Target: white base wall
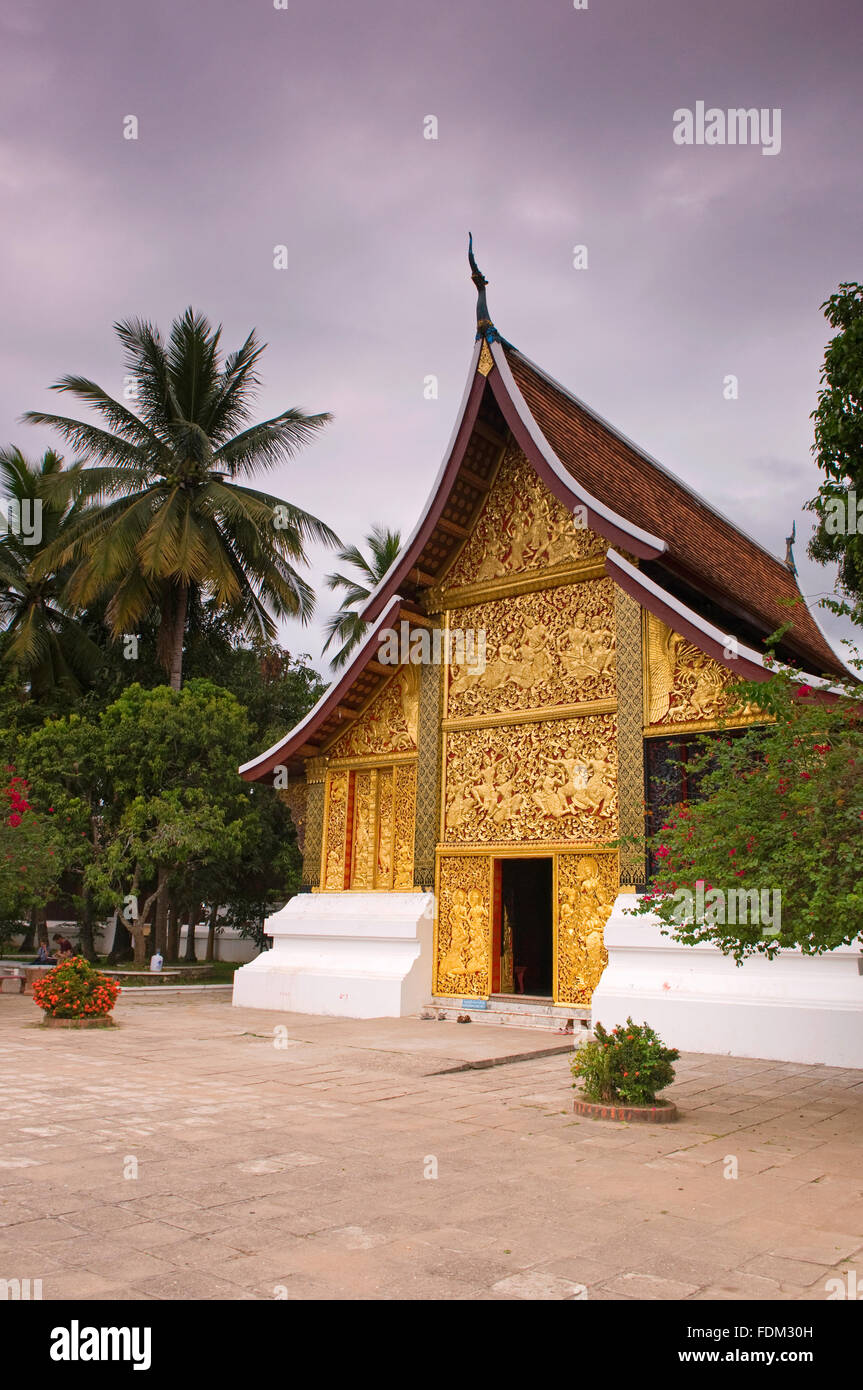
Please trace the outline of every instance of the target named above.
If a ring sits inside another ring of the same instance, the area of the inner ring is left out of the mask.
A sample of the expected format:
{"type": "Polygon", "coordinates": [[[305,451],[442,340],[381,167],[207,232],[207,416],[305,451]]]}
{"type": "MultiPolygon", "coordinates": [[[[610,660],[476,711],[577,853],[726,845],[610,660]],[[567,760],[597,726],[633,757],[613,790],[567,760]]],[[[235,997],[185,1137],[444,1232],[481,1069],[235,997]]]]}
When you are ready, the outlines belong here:
{"type": "Polygon", "coordinates": [[[273,938],[273,947],[234,973],[233,1004],[245,1007],[355,1018],[397,1017],[415,1014],[429,998],[432,977],[433,895],[429,893],[372,893],[348,892],[298,894],[265,923],[265,932],[273,938]]]}
{"type": "Polygon", "coordinates": [[[839,947],[821,956],[805,956],[797,950],[782,950],[776,958],[751,957],[739,966],[712,945],[686,946],[662,935],[656,915],[634,917],[625,913],[637,903],[633,894],[619,894],[604,932],[609,961],[592,999],[592,1022],[608,1027],[624,1022],[628,1016],[654,1027],[667,1045],[690,1051],[863,1069],[863,956],[859,945],[839,947]]]}

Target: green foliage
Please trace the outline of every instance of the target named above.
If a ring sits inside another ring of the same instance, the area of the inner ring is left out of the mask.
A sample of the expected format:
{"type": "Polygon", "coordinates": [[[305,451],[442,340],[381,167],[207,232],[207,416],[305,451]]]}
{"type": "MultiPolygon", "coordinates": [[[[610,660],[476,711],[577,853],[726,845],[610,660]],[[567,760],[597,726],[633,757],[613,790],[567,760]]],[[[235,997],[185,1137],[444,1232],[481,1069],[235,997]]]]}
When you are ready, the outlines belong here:
{"type": "Polygon", "coordinates": [[[14,768],[9,767],[7,784],[0,792],[0,920],[6,924],[5,936],[12,935],[16,925],[29,919],[31,912],[49,899],[56,890],[62,865],[53,817],[49,814],[41,814],[32,806],[30,787],[24,779],[14,775],[14,768]]]}
{"type": "Polygon", "coordinates": [[[361,641],[368,625],[360,619],[359,611],[398,556],[401,546],[400,533],[376,525],[365,539],[370,558],[356,545],[350,545],[338,551],[337,559],[355,570],[357,575],[345,575],[339,571],[326,576],[325,583],[333,591],[342,590],[342,605],[339,611],[330,617],[325,626],[327,637],[322,651],[327,651],[335,641],[342,644],[330,662],[337,671],[345,665],[350,654],[361,641]]]}
{"type": "Polygon", "coordinates": [[[807,506],[818,515],[817,527],[809,547],[809,554],[820,563],[839,562],[839,587],[850,602],[824,601],[834,611],[850,615],[858,624],[863,624],[863,506],[858,531],[856,514],[849,519],[849,495],[855,493],[857,502],[863,505],[863,285],[847,281],[821,306],[831,326],[839,330],[826,348],[817,407],[812,416],[815,423],[814,455],[824,476],[818,494],[807,506]],[[837,517],[846,523],[837,530],[837,517]]]}
{"type": "Polygon", "coordinates": [[[698,802],[672,808],[654,841],[654,851],[663,864],[633,913],[655,912],[676,940],[689,944],[711,942],[738,960],[756,952],[772,956],[782,947],[798,947],[806,954],[818,953],[857,939],[863,920],[863,863],[860,856],[863,809],[863,710],[857,693],[829,699],[795,683],[789,673],[778,673],[765,684],[741,687],[742,698],[754,700],[773,720],[733,737],[711,739],[687,762],[688,771],[701,779],[698,802]],[[759,894],[758,921],[749,905],[745,922],[729,920],[741,916],[739,890],[759,894]],[[766,922],[761,914],[762,893],[769,894],[766,922]]]}
{"type": "Polygon", "coordinates": [[[134,632],[154,608],[160,615],[157,646],[160,661],[179,687],[189,604],[202,595],[258,641],[275,639],[274,617],[311,616],[313,593],[294,565],[304,562],[308,542],[339,543],[333,532],[313,515],[240,481],[291,459],[331,418],[291,408],[260,424],[249,424],[259,381],[256,368],[263,349],[252,332],[237,351],[223,355],[220,329],[190,308],[173,323],[167,342],[153,324],[135,319],[115,324],[136,409],[118,402],[92,380],[76,375],[64,376],[52,389],[75,396],[99,417],[98,426],[54,413],[27,412],[25,420],[54,428],[89,465],[59,480],[67,496],[73,497],[76,515],[55,544],[47,546],[34,571],[44,576],[68,567],[67,597],[80,609],[107,597],[105,616],[114,637],[134,632]]]}
{"type": "Polygon", "coordinates": [[[48,1017],[65,1018],[89,1018],[104,1017],[110,1013],[121,991],[116,981],[97,970],[82,957],[78,956],[61,963],[33,984],[32,993],[35,1001],[48,1017]]]}
{"type": "Polygon", "coordinates": [[[37,464],[29,462],[17,448],[0,449],[0,494],[19,509],[19,518],[29,519],[29,525],[10,526],[0,537],[0,624],[6,632],[0,653],[5,675],[27,683],[33,701],[43,705],[78,694],[93,680],[100,662],[99,648],[73,614],[65,592],[70,570],[62,565],[47,573],[42,564],[46,553],[64,549],[67,537],[82,518],[69,501],[69,490],[81,471],[76,467],[63,471],[63,458],[49,450],[37,464]],[[69,486],[61,492],[56,485],[65,478],[69,486]]]}
{"type": "Polygon", "coordinates": [[[600,1023],[594,1029],[595,1039],[579,1047],[571,1061],[573,1085],[580,1084],[585,1098],[591,1102],[643,1106],[654,1104],[657,1093],[675,1080],[672,1063],[678,1060],[680,1052],[664,1045],[654,1030],[646,1024],[637,1025],[629,1017],[624,1025],[618,1025],[608,1033],[600,1023]]]}

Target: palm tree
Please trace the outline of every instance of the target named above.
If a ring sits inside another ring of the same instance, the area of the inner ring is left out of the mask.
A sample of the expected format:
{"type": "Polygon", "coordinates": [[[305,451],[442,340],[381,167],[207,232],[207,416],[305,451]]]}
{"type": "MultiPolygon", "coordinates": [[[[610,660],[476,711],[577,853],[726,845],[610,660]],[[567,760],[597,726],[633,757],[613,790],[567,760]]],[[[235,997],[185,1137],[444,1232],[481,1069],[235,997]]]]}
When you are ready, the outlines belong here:
{"type": "Polygon", "coordinates": [[[344,643],[330,662],[335,671],[343,667],[350,653],[362,639],[366,626],[356,611],[367,599],[395,561],[401,549],[400,533],[376,525],[364,539],[371,556],[367,559],[358,545],[350,545],[338,551],[337,558],[341,563],[350,565],[360,574],[357,578],[337,572],[326,576],[325,583],[330,590],[344,590],[341,610],[330,617],[325,626],[327,639],[322,650],[326,652],[335,641],[344,643]]]}
{"type": "Polygon", "coordinates": [[[37,464],[27,460],[18,448],[0,449],[0,490],[17,509],[18,523],[4,526],[0,539],[0,622],[5,634],[2,649],[2,665],[28,682],[32,699],[42,702],[57,686],[75,694],[94,678],[103,654],[72,615],[63,595],[68,575],[41,564],[47,550],[62,549],[73,526],[77,524],[77,514],[56,486],[58,480],[72,481],[80,469],[63,470],[63,458],[49,450],[37,464]]]}
{"type": "Polygon", "coordinates": [[[307,622],[314,608],[313,592],[293,564],[306,562],[305,545],[312,540],[338,545],[334,531],[310,514],[237,480],[290,459],[332,418],[328,413],[308,415],[295,407],[259,424],[249,424],[259,379],[254,368],[264,348],[252,331],[239,349],[223,357],[220,345],[221,329],[190,308],[172,324],[167,344],[149,321],[129,320],[113,325],[125,352],[125,371],[137,413],[85,377],[65,376],[51,388],[75,396],[99,414],[106,428],[56,414],[28,411],[25,421],[55,428],[88,461],[75,478],[79,516],[42,562],[71,566],[68,596],[81,609],[108,592],[106,619],[114,637],[132,630],[154,606],[160,614],[158,654],[175,690],[181,686],[183,647],[190,602],[202,597],[227,613],[251,638],[273,640],[277,619],[295,615],[307,622]]]}

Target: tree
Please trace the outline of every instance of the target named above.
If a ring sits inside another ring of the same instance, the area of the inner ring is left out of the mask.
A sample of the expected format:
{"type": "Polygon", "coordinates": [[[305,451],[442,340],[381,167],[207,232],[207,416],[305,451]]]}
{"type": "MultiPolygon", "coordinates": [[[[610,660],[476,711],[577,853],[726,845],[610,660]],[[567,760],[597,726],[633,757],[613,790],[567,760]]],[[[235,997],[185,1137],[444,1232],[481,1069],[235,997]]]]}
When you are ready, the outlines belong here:
{"type": "Polygon", "coordinates": [[[670,808],[653,847],[661,866],[635,912],[656,912],[674,938],[687,944],[711,942],[738,960],[755,952],[771,956],[781,947],[797,947],[810,955],[856,940],[863,920],[863,870],[859,852],[863,821],[863,707],[855,690],[831,699],[820,695],[783,672],[758,685],[741,684],[742,699],[756,701],[769,720],[732,737],[712,736],[686,766],[701,779],[698,802],[670,808]]]}
{"type": "Polygon", "coordinates": [[[81,608],[110,593],[106,616],[114,637],[133,631],[153,606],[159,611],[158,654],[173,689],[179,690],[190,602],[200,593],[231,614],[249,635],[273,640],[276,630],[274,619],[297,615],[305,622],[313,611],[313,592],[294,566],[305,561],[308,541],[339,544],[332,530],[309,513],[237,481],[292,458],[332,417],[291,408],[262,423],[249,424],[259,378],[255,369],[264,347],[251,332],[239,350],[222,357],[221,329],[190,308],[172,326],[167,344],[153,324],[132,319],[114,325],[125,353],[124,372],[136,413],[84,376],[65,376],[51,388],[74,396],[96,412],[103,426],[52,413],[27,412],[27,422],[54,427],[90,465],[58,480],[58,493],[71,486],[80,513],[68,532],[41,556],[39,574],[70,564],[69,599],[81,608]]]}
{"type": "Polygon", "coordinates": [[[113,790],[106,766],[104,744],[98,723],[74,713],[63,718],[46,720],[40,727],[18,735],[14,754],[19,765],[26,770],[32,802],[51,818],[57,861],[62,874],[58,884],[60,895],[68,905],[79,926],[82,952],[90,961],[95,961],[94,930],[99,916],[90,884],[94,870],[105,850],[105,816],[113,800],[113,790]]]}
{"type": "Polygon", "coordinates": [[[325,626],[327,638],[323,648],[324,653],[337,641],[343,644],[330,661],[336,671],[344,666],[351,652],[362,639],[366,628],[357,611],[365,602],[395,561],[401,549],[400,533],[376,525],[364,539],[370,553],[368,559],[357,545],[350,545],[338,551],[337,558],[341,563],[352,566],[357,572],[357,577],[336,572],[326,576],[325,583],[331,591],[343,590],[342,605],[339,611],[330,617],[325,626]]]}
{"type": "Polygon", "coordinates": [[[821,306],[830,324],[839,330],[827,346],[821,375],[822,388],[812,417],[816,424],[813,452],[824,477],[816,497],[806,504],[819,518],[809,546],[809,554],[820,563],[839,562],[839,590],[845,601],[823,600],[833,612],[850,615],[857,624],[863,625],[863,285],[847,281],[821,306]]]}
{"type": "Polygon", "coordinates": [[[22,922],[44,906],[56,890],[61,866],[50,815],[40,814],[31,803],[29,783],[10,767],[6,773],[6,783],[0,790],[0,939],[21,929],[22,922]]]}
{"type": "MultiPolygon", "coordinates": [[[[43,704],[55,695],[76,695],[94,677],[102,654],[73,615],[64,595],[69,572],[47,570],[42,563],[46,553],[62,550],[80,518],[67,497],[59,496],[54,485],[64,474],[62,457],[52,451],[46,452],[38,464],[28,461],[17,448],[0,449],[0,487],[15,513],[0,530],[0,621],[7,635],[2,647],[2,662],[8,673],[28,683],[32,699],[43,704]]],[[[65,479],[72,484],[81,470],[66,470],[65,479]]]]}

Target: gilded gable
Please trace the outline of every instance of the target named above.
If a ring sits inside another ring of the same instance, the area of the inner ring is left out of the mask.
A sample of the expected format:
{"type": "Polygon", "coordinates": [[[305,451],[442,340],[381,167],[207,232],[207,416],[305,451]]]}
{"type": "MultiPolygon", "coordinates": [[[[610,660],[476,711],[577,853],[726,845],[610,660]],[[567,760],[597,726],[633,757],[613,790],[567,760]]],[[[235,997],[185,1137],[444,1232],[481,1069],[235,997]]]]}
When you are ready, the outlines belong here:
{"type": "Polygon", "coordinates": [[[513,444],[506,450],[497,474],[472,532],[439,586],[443,591],[484,584],[512,575],[558,567],[602,558],[606,548],[604,539],[577,523],[573,513],[546,489],[519,448],[513,444]]]}
{"type": "Polygon", "coordinates": [[[398,671],[361,714],[327,749],[329,759],[340,760],[392,754],[415,753],[417,749],[418,704],[419,696],[419,666],[405,665],[398,671]]]}
{"type": "Polygon", "coordinates": [[[732,689],[735,678],[728,668],[704,653],[653,615],[644,612],[644,640],[646,660],[645,705],[645,724],[654,733],[702,725],[713,726],[725,719],[737,724],[749,722],[761,717],[756,707],[735,702],[732,689]]]}

